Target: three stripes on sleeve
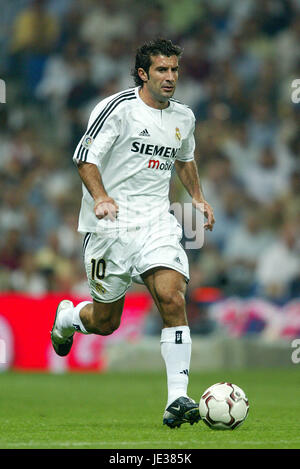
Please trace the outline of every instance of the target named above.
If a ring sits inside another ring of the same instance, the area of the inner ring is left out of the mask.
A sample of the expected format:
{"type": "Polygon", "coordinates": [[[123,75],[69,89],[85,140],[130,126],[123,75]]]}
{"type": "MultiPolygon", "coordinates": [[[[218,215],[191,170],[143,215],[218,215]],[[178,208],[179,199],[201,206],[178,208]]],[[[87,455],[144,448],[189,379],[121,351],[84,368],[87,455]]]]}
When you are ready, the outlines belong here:
{"type": "Polygon", "coordinates": [[[122,102],[131,100],[136,99],[135,89],[131,89],[120,93],[108,102],[91,125],[87,130],[82,139],[80,143],[76,149],[73,159],[79,162],[86,162],[90,146],[98,135],[106,121],[113,112],[122,102]]]}

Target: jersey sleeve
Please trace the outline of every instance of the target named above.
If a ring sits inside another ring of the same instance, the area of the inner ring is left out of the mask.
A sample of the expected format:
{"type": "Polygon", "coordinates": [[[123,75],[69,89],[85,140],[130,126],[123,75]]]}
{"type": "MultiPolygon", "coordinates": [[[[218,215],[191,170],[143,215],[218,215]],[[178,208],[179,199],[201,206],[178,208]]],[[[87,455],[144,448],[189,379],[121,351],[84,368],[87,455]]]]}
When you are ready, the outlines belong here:
{"type": "Polygon", "coordinates": [[[101,110],[97,106],[92,112],[88,124],[87,129],[77,146],[73,156],[74,163],[78,164],[81,162],[93,163],[94,164],[99,165],[103,156],[108,152],[120,134],[121,120],[117,111],[109,112],[109,108],[101,106],[101,110]]]}
{"type": "Polygon", "coordinates": [[[193,112],[192,114],[192,118],[191,118],[188,132],[185,138],[183,138],[181,147],[177,154],[176,159],[180,161],[186,162],[194,160],[195,142],[194,134],[195,126],[195,118],[193,112]]]}

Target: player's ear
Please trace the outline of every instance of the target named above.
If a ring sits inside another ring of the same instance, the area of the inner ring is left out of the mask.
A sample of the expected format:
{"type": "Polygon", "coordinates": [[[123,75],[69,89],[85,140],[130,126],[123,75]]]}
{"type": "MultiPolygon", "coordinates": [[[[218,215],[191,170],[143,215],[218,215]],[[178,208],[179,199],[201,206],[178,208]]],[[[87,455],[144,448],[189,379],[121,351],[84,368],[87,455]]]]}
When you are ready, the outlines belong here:
{"type": "Polygon", "coordinates": [[[149,77],[148,76],[147,72],[142,68],[138,68],[138,74],[140,78],[143,82],[147,82],[149,77]]]}

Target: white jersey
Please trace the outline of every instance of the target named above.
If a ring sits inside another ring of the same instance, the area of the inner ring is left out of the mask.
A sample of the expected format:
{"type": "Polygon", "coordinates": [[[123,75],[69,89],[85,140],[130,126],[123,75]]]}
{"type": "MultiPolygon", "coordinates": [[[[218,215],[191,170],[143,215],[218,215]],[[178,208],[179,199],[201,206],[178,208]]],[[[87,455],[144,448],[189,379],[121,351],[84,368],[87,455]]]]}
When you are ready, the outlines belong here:
{"type": "Polygon", "coordinates": [[[116,222],[105,219],[99,220],[94,213],[94,201],[83,183],[83,195],[79,219],[78,232],[99,232],[103,230],[143,226],[147,225],[169,211],[169,186],[172,168],[176,159],[182,161],[192,161],[194,157],[195,142],[194,137],[195,118],[191,109],[175,100],[170,99],[168,108],[161,110],[155,109],[145,104],[139,95],[139,86],[113,95],[101,101],[92,111],[88,124],[87,130],[76,148],[73,158],[74,162],[87,162],[97,165],[107,194],[115,200],[119,207],[119,214],[116,222]]]}

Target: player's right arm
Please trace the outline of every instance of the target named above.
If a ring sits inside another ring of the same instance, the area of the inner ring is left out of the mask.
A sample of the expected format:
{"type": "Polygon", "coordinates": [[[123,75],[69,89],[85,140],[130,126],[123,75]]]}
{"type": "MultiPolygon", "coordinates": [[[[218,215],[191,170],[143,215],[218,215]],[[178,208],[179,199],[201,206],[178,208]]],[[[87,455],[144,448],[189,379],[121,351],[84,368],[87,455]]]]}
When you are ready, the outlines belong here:
{"type": "Polygon", "coordinates": [[[97,218],[101,219],[107,216],[112,221],[117,218],[118,210],[118,204],[107,193],[100,173],[101,161],[110,149],[120,133],[120,118],[116,108],[119,103],[123,101],[118,97],[110,101],[105,99],[97,105],[92,112],[88,124],[87,129],[76,149],[72,160],[76,163],[81,179],[94,201],[94,212],[97,218]]]}
{"type": "Polygon", "coordinates": [[[92,197],[94,201],[94,212],[97,218],[101,219],[107,216],[112,221],[117,218],[119,208],[117,204],[107,193],[103,184],[102,178],[100,173],[96,165],[92,163],[85,163],[79,162],[77,165],[79,174],[83,183],[86,187],[92,197]]]}

